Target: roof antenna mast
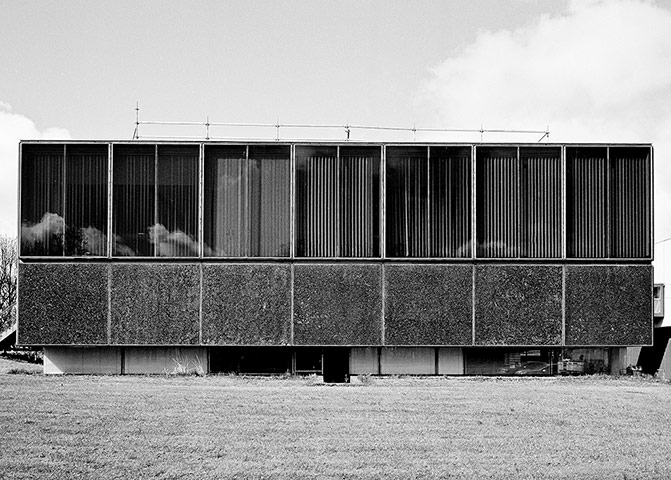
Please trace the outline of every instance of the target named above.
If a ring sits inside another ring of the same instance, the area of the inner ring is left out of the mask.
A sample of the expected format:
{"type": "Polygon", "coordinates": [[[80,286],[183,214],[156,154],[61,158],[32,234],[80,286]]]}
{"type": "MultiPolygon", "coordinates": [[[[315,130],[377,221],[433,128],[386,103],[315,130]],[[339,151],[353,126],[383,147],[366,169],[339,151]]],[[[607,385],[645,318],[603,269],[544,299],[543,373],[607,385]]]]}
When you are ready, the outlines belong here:
{"type": "Polygon", "coordinates": [[[139,102],[136,101],[135,114],[136,117],[135,122],[135,129],[133,135],[133,139],[139,139],[139,102]]]}

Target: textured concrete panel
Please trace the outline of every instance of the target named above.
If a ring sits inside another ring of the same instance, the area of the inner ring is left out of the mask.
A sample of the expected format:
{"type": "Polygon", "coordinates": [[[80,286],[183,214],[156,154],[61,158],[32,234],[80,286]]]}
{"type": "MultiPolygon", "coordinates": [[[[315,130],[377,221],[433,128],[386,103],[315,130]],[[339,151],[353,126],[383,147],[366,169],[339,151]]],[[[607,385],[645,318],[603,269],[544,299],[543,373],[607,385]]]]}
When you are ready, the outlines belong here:
{"type": "Polygon", "coordinates": [[[291,267],[287,265],[215,265],[203,265],[203,343],[213,345],[286,345],[290,343],[291,313],[291,267]]]}
{"type": "Polygon", "coordinates": [[[380,367],[381,365],[381,374],[398,375],[432,375],[436,373],[436,355],[435,348],[421,347],[386,347],[381,349],[380,367]]]}
{"type": "Polygon", "coordinates": [[[652,267],[647,265],[632,265],[628,266],[566,266],[566,345],[643,345],[652,343],[652,267]]]}
{"type": "Polygon", "coordinates": [[[31,345],[50,344],[103,344],[107,342],[108,295],[107,290],[107,266],[99,264],[41,264],[23,263],[19,269],[19,317],[18,340],[21,344],[31,345]]]}
{"type": "Polygon", "coordinates": [[[111,299],[112,321],[112,344],[138,344],[171,345],[196,344],[199,342],[199,302],[200,280],[199,266],[187,264],[114,264],[112,268],[112,288],[111,299]]]}
{"type": "Polygon", "coordinates": [[[100,347],[88,348],[66,347],[44,347],[44,361],[43,370],[44,374],[121,374],[121,356],[119,347],[100,347]]]}
{"type": "Polygon", "coordinates": [[[380,345],[381,338],[381,267],[377,265],[296,265],[294,273],[294,340],[296,345],[380,345]]]}
{"type": "Polygon", "coordinates": [[[562,339],[562,267],[530,265],[526,266],[494,265],[476,265],[475,294],[475,340],[477,345],[561,345],[562,339]]]}
{"type": "Polygon", "coordinates": [[[385,345],[472,345],[472,267],[468,265],[390,265],[385,268],[384,280],[385,284],[385,345]]]}
{"type": "Polygon", "coordinates": [[[199,347],[126,347],[124,350],[124,373],[129,374],[167,374],[190,373],[196,372],[203,373],[208,373],[207,358],[207,352],[205,348],[199,347]]]}
{"type": "Polygon", "coordinates": [[[464,357],[462,348],[438,348],[438,374],[443,375],[464,375],[464,357]]]}

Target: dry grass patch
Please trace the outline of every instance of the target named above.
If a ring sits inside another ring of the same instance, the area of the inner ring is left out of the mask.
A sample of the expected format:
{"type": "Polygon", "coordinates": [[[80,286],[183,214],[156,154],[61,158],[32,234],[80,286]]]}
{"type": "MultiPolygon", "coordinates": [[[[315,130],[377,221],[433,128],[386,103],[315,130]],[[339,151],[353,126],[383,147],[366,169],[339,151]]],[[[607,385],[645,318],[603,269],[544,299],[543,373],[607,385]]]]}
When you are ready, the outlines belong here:
{"type": "Polygon", "coordinates": [[[246,378],[223,376],[195,377],[110,377],[72,376],[54,377],[2,375],[0,381],[3,388],[1,422],[4,433],[0,472],[14,478],[50,477],[147,478],[631,478],[669,478],[671,449],[671,385],[635,379],[589,378],[524,379],[468,378],[377,379],[365,385],[324,385],[309,379],[246,378]]]}

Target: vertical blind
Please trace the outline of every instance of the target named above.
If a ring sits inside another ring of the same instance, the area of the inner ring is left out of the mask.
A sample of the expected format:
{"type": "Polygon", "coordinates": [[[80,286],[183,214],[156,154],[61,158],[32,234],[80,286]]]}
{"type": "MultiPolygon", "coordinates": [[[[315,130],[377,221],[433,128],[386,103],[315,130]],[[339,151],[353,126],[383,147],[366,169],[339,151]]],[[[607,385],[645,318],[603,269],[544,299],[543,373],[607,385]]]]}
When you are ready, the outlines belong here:
{"type": "Polygon", "coordinates": [[[454,258],[470,256],[471,221],[470,148],[422,147],[388,147],[387,152],[386,177],[386,211],[387,255],[391,257],[431,257],[454,258]]]}
{"type": "Polygon", "coordinates": [[[64,145],[24,145],[22,155],[21,180],[21,255],[32,256],[63,256],[63,238],[65,225],[63,217],[63,205],[64,145]]]}
{"type": "Polygon", "coordinates": [[[522,188],[520,204],[523,210],[521,256],[533,258],[558,258],[562,256],[562,214],[561,153],[559,148],[528,148],[520,147],[520,159],[522,171],[522,188]]]}
{"type": "Polygon", "coordinates": [[[517,148],[478,148],[476,169],[477,175],[477,256],[487,258],[506,258],[517,257],[519,253],[519,226],[520,204],[519,194],[520,184],[519,166],[517,156],[517,148]]]}
{"type": "Polygon", "coordinates": [[[199,146],[159,146],[157,161],[157,206],[156,219],[152,232],[157,256],[176,257],[199,256],[198,237],[198,192],[199,146]]]}
{"type": "Polygon", "coordinates": [[[234,257],[281,257],[290,255],[290,149],[285,146],[218,146],[206,148],[205,163],[204,233],[205,237],[205,254],[211,256],[234,257]]]}
{"type": "Polygon", "coordinates": [[[379,257],[379,175],[380,149],[375,147],[340,147],[321,147],[297,146],[296,151],[296,165],[297,255],[308,257],[379,257]]]}
{"type": "MultiPolygon", "coordinates": [[[[290,145],[206,145],[203,178],[203,255],[230,257],[285,257],[290,255],[292,178],[290,145]]],[[[108,174],[108,144],[23,144],[21,174],[21,256],[103,256],[107,254],[108,174]]],[[[112,255],[195,257],[199,254],[199,145],[114,144],[113,149],[112,255]]],[[[506,147],[478,146],[476,162],[477,212],[475,222],[478,258],[562,258],[562,159],[560,147],[533,146],[506,147]]],[[[386,253],[387,257],[442,258],[470,258],[472,214],[471,147],[445,146],[387,146],[386,151],[386,253]]],[[[619,146],[612,147],[568,146],[566,150],[566,249],[568,258],[649,258],[651,254],[651,147],[619,146]]],[[[307,257],[371,258],[380,256],[380,146],[297,145],[296,149],[295,218],[296,256],[307,257]]]]}
{"type": "Polygon", "coordinates": [[[92,255],[97,256],[107,256],[107,196],[108,146],[102,145],[70,145],[66,147],[65,214],[66,232],[65,255],[72,256],[92,255]]]}
{"type": "Polygon", "coordinates": [[[567,148],[567,255],[576,258],[603,258],[608,257],[608,171],[607,148],[567,148]]]}
{"type": "Polygon", "coordinates": [[[249,181],[249,255],[256,257],[285,257],[290,255],[290,193],[291,175],[290,152],[288,147],[258,146],[249,146],[249,153],[248,175],[249,181]]]}
{"type": "Polygon", "coordinates": [[[155,183],[156,147],[152,145],[131,146],[121,145],[114,145],[113,153],[113,256],[153,256],[155,252],[154,245],[150,240],[149,229],[155,224],[155,183]]]}
{"type": "Polygon", "coordinates": [[[611,181],[610,186],[611,200],[610,229],[612,237],[610,243],[612,258],[645,258],[650,256],[650,235],[651,227],[650,222],[651,178],[649,149],[637,148],[610,148],[611,181]]]}
{"type": "Polygon", "coordinates": [[[430,231],[430,242],[431,248],[429,253],[431,257],[457,258],[470,257],[471,253],[471,158],[470,147],[431,147],[429,155],[429,218],[428,227],[430,231]]]}

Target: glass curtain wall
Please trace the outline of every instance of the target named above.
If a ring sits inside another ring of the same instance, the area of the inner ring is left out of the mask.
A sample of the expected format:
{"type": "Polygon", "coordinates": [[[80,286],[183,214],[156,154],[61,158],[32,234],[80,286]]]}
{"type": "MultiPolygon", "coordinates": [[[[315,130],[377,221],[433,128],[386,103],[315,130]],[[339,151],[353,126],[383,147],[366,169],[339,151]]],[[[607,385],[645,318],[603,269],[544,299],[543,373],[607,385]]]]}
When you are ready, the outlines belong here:
{"type": "Polygon", "coordinates": [[[107,196],[108,146],[103,144],[78,145],[23,145],[22,157],[21,202],[21,254],[27,256],[107,256],[107,196]]]}
{"type": "Polygon", "coordinates": [[[560,258],[562,254],[561,233],[561,152],[559,148],[507,147],[479,147],[477,151],[477,256],[483,258],[560,258]]]}
{"type": "Polygon", "coordinates": [[[113,196],[114,200],[113,217],[114,240],[113,256],[148,256],[181,257],[198,256],[198,172],[199,146],[145,145],[115,145],[113,159],[113,196]]]}
{"type": "Polygon", "coordinates": [[[63,217],[64,169],[65,145],[22,145],[21,181],[21,255],[30,256],[63,256],[65,222],[63,217]]]}
{"type": "Polygon", "coordinates": [[[366,258],[379,256],[379,181],[380,147],[296,146],[296,255],[304,257],[333,257],[366,258]]]}
{"type": "Polygon", "coordinates": [[[386,253],[387,257],[452,258],[468,258],[471,254],[471,160],[469,147],[386,147],[386,253]]]}
{"type": "Polygon", "coordinates": [[[290,255],[290,189],[291,181],[290,148],[286,146],[207,146],[205,150],[204,195],[204,252],[205,256],[224,257],[285,257],[290,255]]]}
{"type": "Polygon", "coordinates": [[[66,233],[65,256],[107,256],[107,216],[108,194],[107,188],[108,168],[108,145],[68,145],[66,149],[65,212],[66,233]]]}

